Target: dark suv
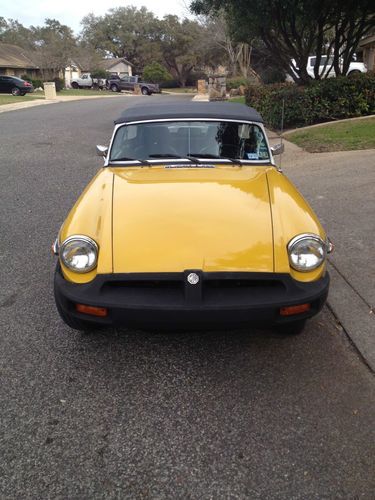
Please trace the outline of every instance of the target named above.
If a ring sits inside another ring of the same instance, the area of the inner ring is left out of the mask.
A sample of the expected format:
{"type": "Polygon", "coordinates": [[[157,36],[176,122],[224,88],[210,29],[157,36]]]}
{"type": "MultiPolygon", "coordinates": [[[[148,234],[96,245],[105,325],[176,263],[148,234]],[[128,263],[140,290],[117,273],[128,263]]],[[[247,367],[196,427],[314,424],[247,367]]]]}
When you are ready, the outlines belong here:
{"type": "Polygon", "coordinates": [[[27,93],[30,93],[34,91],[34,88],[31,83],[14,76],[8,76],[0,75],[0,93],[10,93],[15,96],[23,96],[27,93]]]}
{"type": "Polygon", "coordinates": [[[138,76],[125,76],[121,78],[113,74],[107,81],[107,88],[115,92],[119,92],[122,90],[134,91],[135,86],[136,84],[140,85],[142,95],[150,95],[154,93],[160,93],[160,89],[158,84],[142,82],[138,76]]]}

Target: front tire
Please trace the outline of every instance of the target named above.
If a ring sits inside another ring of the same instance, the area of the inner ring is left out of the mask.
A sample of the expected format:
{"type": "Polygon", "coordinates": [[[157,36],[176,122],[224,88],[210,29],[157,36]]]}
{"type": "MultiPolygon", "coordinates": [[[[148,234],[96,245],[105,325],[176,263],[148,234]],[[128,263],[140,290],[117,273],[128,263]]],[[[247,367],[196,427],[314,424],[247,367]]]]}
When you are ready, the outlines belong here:
{"type": "Polygon", "coordinates": [[[287,324],[279,325],[275,328],[276,332],[282,335],[297,335],[301,334],[304,329],[306,322],[306,320],[298,320],[300,321],[295,321],[287,324]]]}
{"type": "Polygon", "coordinates": [[[110,90],[113,92],[119,92],[119,88],[116,84],[112,84],[110,87],[110,90]]]}
{"type": "Polygon", "coordinates": [[[362,72],[359,70],[353,70],[347,74],[349,75],[347,76],[355,76],[360,74],[362,72]]]}
{"type": "Polygon", "coordinates": [[[11,89],[11,94],[14,96],[19,96],[21,93],[19,88],[17,87],[15,87],[11,89]]]}

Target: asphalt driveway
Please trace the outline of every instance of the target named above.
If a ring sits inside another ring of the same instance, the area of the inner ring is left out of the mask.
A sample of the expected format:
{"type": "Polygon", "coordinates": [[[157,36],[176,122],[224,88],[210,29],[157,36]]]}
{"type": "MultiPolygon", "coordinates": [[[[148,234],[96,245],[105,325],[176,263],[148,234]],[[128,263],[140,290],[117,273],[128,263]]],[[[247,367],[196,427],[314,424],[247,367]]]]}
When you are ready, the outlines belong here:
{"type": "MultiPolygon", "coordinates": [[[[108,142],[113,121],[126,106],[139,100],[122,97],[35,107],[0,115],[0,283],[0,431],[0,499],[205,498],[271,498],[294,499],[317,498],[373,498],[375,483],[373,472],[375,396],[372,374],[328,309],[309,323],[302,336],[285,338],[271,332],[239,331],[180,334],[145,333],[127,330],[115,330],[84,336],[63,325],[55,309],[52,290],[54,260],[49,249],[62,221],[85,185],[102,163],[95,155],[95,144],[108,142]]],[[[336,177],[328,175],[317,191],[315,170],[293,165],[287,169],[322,218],[339,247],[340,220],[358,210],[356,195],[345,203],[338,196],[336,177]]],[[[337,251],[337,266],[347,259],[344,249],[337,251]]],[[[152,95],[152,101],[171,98],[152,95]]],[[[345,198],[352,193],[348,182],[345,198]]]]}

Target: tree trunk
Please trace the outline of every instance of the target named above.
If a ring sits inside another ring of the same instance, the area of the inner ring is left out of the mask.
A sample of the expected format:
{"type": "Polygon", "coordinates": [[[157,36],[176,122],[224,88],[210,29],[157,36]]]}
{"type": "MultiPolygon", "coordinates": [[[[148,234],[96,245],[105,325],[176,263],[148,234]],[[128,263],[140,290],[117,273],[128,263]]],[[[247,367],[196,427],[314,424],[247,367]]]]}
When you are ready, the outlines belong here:
{"type": "Polygon", "coordinates": [[[238,54],[237,58],[241,74],[244,78],[248,78],[248,73],[249,75],[251,56],[252,48],[250,44],[240,43],[238,49],[238,54]]]}

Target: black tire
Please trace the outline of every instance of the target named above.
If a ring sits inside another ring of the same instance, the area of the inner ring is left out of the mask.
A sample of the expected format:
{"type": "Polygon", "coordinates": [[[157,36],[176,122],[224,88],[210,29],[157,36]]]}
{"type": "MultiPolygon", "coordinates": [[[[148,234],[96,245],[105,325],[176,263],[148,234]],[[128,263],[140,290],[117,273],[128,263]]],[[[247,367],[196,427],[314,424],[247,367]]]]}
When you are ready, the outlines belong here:
{"type": "Polygon", "coordinates": [[[284,335],[297,335],[301,333],[304,329],[306,322],[306,320],[298,320],[300,321],[296,321],[286,324],[282,325],[278,325],[275,329],[279,334],[284,335]]]}
{"type": "Polygon", "coordinates": [[[25,96],[26,94],[26,92],[22,92],[21,91],[20,96],[25,96]]]}
{"type": "Polygon", "coordinates": [[[146,87],[142,87],[141,90],[142,95],[151,95],[151,93],[150,93],[148,88],[146,87]]]}
{"type": "Polygon", "coordinates": [[[71,86],[72,86],[73,89],[79,89],[79,86],[77,82],[72,82],[71,86]]]}
{"type": "Polygon", "coordinates": [[[110,89],[113,92],[119,92],[119,87],[115,84],[111,84],[110,89]]]}
{"type": "Polygon", "coordinates": [[[14,96],[19,96],[21,93],[19,88],[17,87],[13,87],[11,90],[11,94],[14,96]]]}
{"type": "Polygon", "coordinates": [[[362,72],[359,70],[352,70],[349,74],[348,72],[348,76],[355,76],[360,74],[362,72]]]}

